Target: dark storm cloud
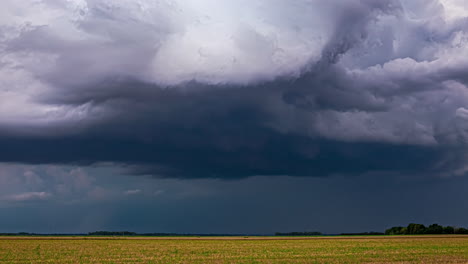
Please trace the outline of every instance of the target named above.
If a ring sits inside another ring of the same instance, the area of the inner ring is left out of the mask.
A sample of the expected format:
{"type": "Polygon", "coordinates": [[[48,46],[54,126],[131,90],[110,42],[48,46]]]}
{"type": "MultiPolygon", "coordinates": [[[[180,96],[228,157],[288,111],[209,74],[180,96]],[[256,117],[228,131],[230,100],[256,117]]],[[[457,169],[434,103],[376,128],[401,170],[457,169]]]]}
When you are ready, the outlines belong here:
{"type": "MultiPolygon", "coordinates": [[[[73,127],[63,128],[69,131],[75,128],[81,132],[75,135],[38,136],[18,137],[11,135],[2,137],[1,143],[3,150],[0,154],[0,159],[7,162],[48,163],[58,163],[88,165],[98,162],[114,162],[127,165],[135,173],[187,178],[208,177],[233,178],[262,175],[326,176],[332,174],[357,174],[372,171],[401,171],[422,173],[436,168],[427,165],[439,160],[445,152],[440,147],[376,142],[344,142],[336,140],[325,139],[317,135],[306,136],[295,133],[281,133],[268,124],[275,121],[275,117],[266,111],[262,103],[267,90],[271,93],[271,86],[251,88],[241,92],[245,88],[203,89],[199,92],[176,92],[172,90],[160,90],[156,93],[139,97],[133,92],[133,96],[122,96],[126,100],[100,98],[93,95],[95,103],[105,102],[108,107],[118,109],[106,120],[87,128],[73,127]],[[147,106],[148,102],[156,103],[158,106],[147,106]]],[[[276,94],[286,93],[280,85],[276,94]]],[[[129,87],[133,84],[118,84],[117,87],[129,87]]],[[[65,98],[70,103],[77,99],[65,98]]]]}
{"type": "MultiPolygon", "coordinates": [[[[184,178],[219,178],[232,179],[257,175],[326,176],[337,174],[355,175],[372,171],[445,176],[465,174],[468,109],[467,77],[468,33],[467,19],[443,9],[447,1],[346,1],[294,1],[236,3],[160,1],[116,2],[95,0],[56,5],[46,1],[35,4],[45,13],[44,17],[31,14],[28,20],[12,16],[3,20],[0,50],[4,57],[0,74],[2,103],[0,115],[0,161],[42,164],[94,164],[108,161],[127,167],[132,173],[184,178]],[[242,24],[231,16],[242,13],[242,24]]],[[[20,4],[7,2],[11,8],[28,9],[20,4]]]]}

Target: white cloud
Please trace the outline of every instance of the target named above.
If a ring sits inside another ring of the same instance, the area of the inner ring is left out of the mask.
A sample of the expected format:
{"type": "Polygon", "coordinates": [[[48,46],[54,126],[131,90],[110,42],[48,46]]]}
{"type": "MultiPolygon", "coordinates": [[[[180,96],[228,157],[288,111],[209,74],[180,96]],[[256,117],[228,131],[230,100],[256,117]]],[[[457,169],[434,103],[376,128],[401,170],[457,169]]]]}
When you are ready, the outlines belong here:
{"type": "Polygon", "coordinates": [[[468,17],[468,2],[464,0],[440,0],[440,1],[443,5],[445,9],[445,13],[448,18],[451,19],[465,18],[468,17]]]}
{"type": "Polygon", "coordinates": [[[42,192],[25,192],[27,193],[22,193],[18,194],[10,195],[3,198],[1,200],[5,201],[14,202],[18,202],[37,201],[41,201],[46,200],[51,197],[52,197],[52,193],[42,192]]]}
{"type": "Polygon", "coordinates": [[[130,190],[124,191],[124,195],[130,196],[133,195],[137,195],[142,193],[142,190],[138,189],[132,189],[134,190],[130,190]]]}

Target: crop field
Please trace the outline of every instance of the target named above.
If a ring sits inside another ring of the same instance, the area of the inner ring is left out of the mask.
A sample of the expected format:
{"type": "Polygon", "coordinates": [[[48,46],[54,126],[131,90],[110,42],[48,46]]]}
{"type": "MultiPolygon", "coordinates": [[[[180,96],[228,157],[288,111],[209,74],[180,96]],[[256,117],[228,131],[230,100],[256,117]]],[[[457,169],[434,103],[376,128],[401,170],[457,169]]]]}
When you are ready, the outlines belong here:
{"type": "Polygon", "coordinates": [[[204,238],[110,238],[76,237],[53,238],[49,237],[0,237],[0,263],[172,263],[352,263],[468,263],[468,236],[422,236],[420,237],[329,237],[307,238],[250,237],[204,238]]]}

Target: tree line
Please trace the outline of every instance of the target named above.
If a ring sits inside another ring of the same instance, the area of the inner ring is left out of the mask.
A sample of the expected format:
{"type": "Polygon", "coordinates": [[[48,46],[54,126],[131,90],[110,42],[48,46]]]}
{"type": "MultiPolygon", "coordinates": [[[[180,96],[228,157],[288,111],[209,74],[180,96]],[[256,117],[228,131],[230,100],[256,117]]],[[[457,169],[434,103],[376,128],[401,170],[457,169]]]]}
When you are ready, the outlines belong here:
{"type": "Polygon", "coordinates": [[[417,235],[432,234],[436,235],[441,234],[468,234],[468,229],[460,227],[446,226],[442,226],[438,224],[433,224],[427,227],[422,224],[411,223],[406,227],[399,226],[390,228],[385,231],[385,235],[417,235]]]}
{"type": "Polygon", "coordinates": [[[277,236],[321,236],[324,235],[320,232],[294,232],[284,233],[278,232],[274,234],[277,236]]]}
{"type": "MultiPolygon", "coordinates": [[[[454,234],[468,235],[468,229],[462,227],[444,226],[437,224],[433,224],[426,227],[426,226],[422,224],[412,223],[405,227],[401,226],[392,227],[386,230],[385,233],[375,232],[353,233],[329,234],[323,234],[320,232],[291,232],[285,233],[279,232],[275,233],[275,236],[319,236],[342,235],[353,236],[351,235],[368,236],[391,235],[441,235],[445,234],[449,235],[454,234]]],[[[140,233],[125,231],[120,231],[116,232],[112,231],[98,231],[94,232],[91,232],[87,234],[41,234],[21,232],[19,233],[0,233],[0,236],[152,236],[156,237],[175,236],[221,236],[259,236],[259,234],[236,234],[238,235],[230,234],[190,234],[168,233],[140,233]]],[[[267,234],[261,236],[269,236],[267,234]]]]}
{"type": "MultiPolygon", "coordinates": [[[[426,227],[425,225],[416,223],[412,223],[405,227],[402,226],[392,227],[388,229],[384,232],[371,232],[351,233],[329,234],[327,235],[356,236],[371,236],[394,235],[441,235],[445,234],[449,235],[454,234],[468,234],[468,229],[461,227],[446,226],[442,226],[438,224],[433,224],[426,227]]],[[[278,232],[274,234],[277,236],[320,236],[325,235],[320,232],[296,232],[282,233],[278,232]]]]}
{"type": "Polygon", "coordinates": [[[124,231],[115,232],[103,231],[94,231],[96,232],[91,232],[87,234],[90,236],[137,236],[138,234],[134,232],[124,231]]]}

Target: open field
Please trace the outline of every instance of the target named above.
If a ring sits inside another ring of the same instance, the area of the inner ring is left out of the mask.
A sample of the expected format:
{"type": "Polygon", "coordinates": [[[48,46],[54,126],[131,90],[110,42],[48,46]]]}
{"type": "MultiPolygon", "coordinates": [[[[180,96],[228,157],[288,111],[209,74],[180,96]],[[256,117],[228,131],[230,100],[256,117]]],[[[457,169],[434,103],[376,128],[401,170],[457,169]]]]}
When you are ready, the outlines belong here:
{"type": "Polygon", "coordinates": [[[0,263],[181,263],[468,263],[468,236],[423,236],[419,237],[334,237],[300,238],[259,237],[185,238],[114,238],[68,237],[61,238],[51,237],[0,237],[0,263]]]}

